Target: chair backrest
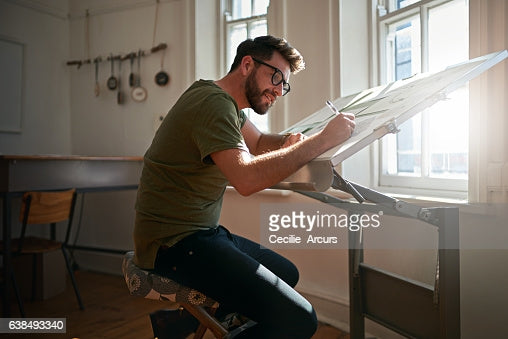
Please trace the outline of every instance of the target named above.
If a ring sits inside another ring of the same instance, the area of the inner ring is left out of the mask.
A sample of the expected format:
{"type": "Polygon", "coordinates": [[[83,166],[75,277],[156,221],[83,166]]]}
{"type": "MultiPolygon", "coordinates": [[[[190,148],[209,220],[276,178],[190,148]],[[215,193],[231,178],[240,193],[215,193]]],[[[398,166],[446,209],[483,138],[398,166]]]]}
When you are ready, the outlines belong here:
{"type": "Polygon", "coordinates": [[[47,224],[54,223],[66,220],[71,216],[75,194],[75,189],[69,189],[71,190],[61,191],[39,192],[27,192],[23,195],[22,204],[20,215],[20,221],[29,224],[47,224]]]}
{"type": "MultiPolygon", "coordinates": [[[[64,191],[50,191],[42,192],[38,191],[26,192],[23,196],[20,217],[22,224],[21,232],[18,244],[17,252],[21,252],[23,247],[27,225],[30,224],[54,224],[68,219],[67,230],[63,244],[67,244],[70,236],[71,227],[76,197],[76,189],[72,189],[64,191]]],[[[52,228],[52,239],[54,235],[52,228]]]]}

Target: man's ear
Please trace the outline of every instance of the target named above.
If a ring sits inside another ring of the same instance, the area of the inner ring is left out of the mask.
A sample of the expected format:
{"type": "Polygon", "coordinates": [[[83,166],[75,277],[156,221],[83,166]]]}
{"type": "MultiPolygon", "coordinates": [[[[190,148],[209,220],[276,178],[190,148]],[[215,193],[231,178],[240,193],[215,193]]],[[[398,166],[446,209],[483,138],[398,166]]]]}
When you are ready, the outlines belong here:
{"type": "Polygon", "coordinates": [[[249,75],[253,68],[255,67],[254,62],[254,61],[250,55],[248,55],[243,57],[241,62],[240,67],[242,74],[242,75],[246,76],[249,75]]]}

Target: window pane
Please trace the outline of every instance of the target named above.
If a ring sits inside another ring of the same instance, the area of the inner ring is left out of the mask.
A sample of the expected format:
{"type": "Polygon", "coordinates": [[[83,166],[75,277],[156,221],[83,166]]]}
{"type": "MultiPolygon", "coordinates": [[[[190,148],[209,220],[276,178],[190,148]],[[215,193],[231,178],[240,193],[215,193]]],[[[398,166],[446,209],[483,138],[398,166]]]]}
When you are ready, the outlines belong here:
{"type": "Polygon", "coordinates": [[[396,134],[390,134],[385,136],[382,143],[383,147],[382,151],[385,158],[383,162],[383,166],[382,173],[390,175],[401,175],[410,176],[421,175],[422,162],[421,161],[421,114],[419,114],[398,127],[400,131],[396,134]]]}
{"type": "Polygon", "coordinates": [[[411,32],[413,31],[412,27],[410,23],[396,27],[395,44],[395,79],[397,80],[405,78],[411,76],[412,72],[412,45],[411,32]]]}
{"type": "Polygon", "coordinates": [[[388,26],[387,51],[387,69],[389,73],[388,81],[393,81],[403,79],[421,71],[421,59],[420,55],[421,51],[420,32],[420,21],[418,17],[414,17],[407,21],[396,23],[388,26]]]}
{"type": "MultiPolygon", "coordinates": [[[[468,117],[469,113],[468,100],[468,88],[466,86],[450,94],[449,100],[437,104],[429,109],[429,120],[431,135],[429,146],[429,160],[430,168],[429,175],[433,177],[450,177],[467,179],[468,167],[468,117]]],[[[458,0],[429,10],[429,71],[438,71],[450,65],[468,60],[468,9],[466,0],[458,0]]]]}
{"type": "Polygon", "coordinates": [[[236,50],[239,44],[248,38],[247,35],[247,24],[243,23],[228,26],[228,36],[229,36],[227,52],[228,52],[227,61],[227,67],[231,66],[236,55],[236,50]]]}
{"type": "Polygon", "coordinates": [[[467,1],[463,0],[458,0],[447,4],[434,8],[429,11],[429,71],[439,71],[448,66],[468,60],[469,52],[469,46],[468,41],[469,37],[468,16],[468,8],[467,1]]]}
{"type": "Polygon", "coordinates": [[[467,179],[468,167],[468,92],[467,87],[462,87],[449,95],[450,100],[442,101],[433,106],[429,111],[429,125],[430,134],[429,138],[430,162],[430,171],[429,175],[432,177],[442,177],[467,179]]]}
{"type": "Polygon", "coordinates": [[[259,36],[267,35],[267,24],[266,20],[258,20],[251,23],[250,22],[249,29],[249,37],[252,38],[259,36]]]}
{"type": "Polygon", "coordinates": [[[386,0],[382,2],[380,1],[379,0],[378,11],[380,16],[383,16],[387,14],[387,9],[389,12],[393,12],[413,4],[421,0],[386,0]]]}
{"type": "Polygon", "coordinates": [[[258,15],[262,15],[267,13],[267,8],[269,4],[269,0],[254,0],[254,5],[253,3],[254,8],[253,9],[253,13],[251,13],[255,16],[258,15]]]}
{"type": "MultiPolygon", "coordinates": [[[[391,81],[401,80],[421,71],[421,63],[420,22],[418,17],[414,17],[405,21],[399,22],[388,26],[389,35],[387,40],[388,62],[387,69],[389,73],[388,79],[391,81]]],[[[385,173],[409,175],[420,175],[422,168],[421,131],[421,117],[418,115],[399,126],[400,132],[395,135],[391,135],[387,136],[387,141],[392,147],[391,153],[396,155],[385,160],[389,162],[385,168],[385,173]]]]}
{"type": "Polygon", "coordinates": [[[396,9],[400,9],[406,7],[419,1],[420,0],[396,0],[396,9]]]}
{"type": "Polygon", "coordinates": [[[407,174],[421,174],[421,116],[419,115],[407,121],[400,126],[400,131],[397,135],[397,172],[407,174]]]}
{"type": "Polygon", "coordinates": [[[233,0],[232,5],[232,18],[233,20],[237,19],[250,17],[252,12],[252,5],[251,0],[233,0]]]}

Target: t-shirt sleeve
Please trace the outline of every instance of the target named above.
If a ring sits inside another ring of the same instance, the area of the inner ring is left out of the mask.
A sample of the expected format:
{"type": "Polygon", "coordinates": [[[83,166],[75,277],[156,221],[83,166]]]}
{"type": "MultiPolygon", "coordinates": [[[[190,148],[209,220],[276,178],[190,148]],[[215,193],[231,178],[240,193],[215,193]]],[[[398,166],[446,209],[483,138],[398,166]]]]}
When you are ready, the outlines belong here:
{"type": "Polygon", "coordinates": [[[238,110],[234,103],[222,96],[218,95],[210,98],[203,103],[203,107],[197,115],[193,130],[193,138],[200,152],[201,158],[203,162],[209,164],[213,163],[210,157],[212,153],[223,150],[236,148],[249,151],[246,145],[241,132],[241,128],[245,122],[246,117],[244,112],[238,110]]]}

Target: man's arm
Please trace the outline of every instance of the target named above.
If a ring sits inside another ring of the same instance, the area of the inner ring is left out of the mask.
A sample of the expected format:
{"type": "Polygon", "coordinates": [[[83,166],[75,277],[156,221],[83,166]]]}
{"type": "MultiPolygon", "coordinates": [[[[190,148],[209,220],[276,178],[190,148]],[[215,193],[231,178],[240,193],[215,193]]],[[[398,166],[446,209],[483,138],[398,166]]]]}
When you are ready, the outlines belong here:
{"type": "Polygon", "coordinates": [[[283,135],[279,134],[269,134],[260,132],[254,124],[248,119],[247,119],[241,131],[251,154],[256,155],[261,155],[261,154],[279,149],[283,147],[287,147],[304,139],[304,135],[300,133],[283,135]]]}
{"type": "Polygon", "coordinates": [[[236,149],[230,149],[212,153],[211,157],[233,187],[241,194],[247,196],[276,184],[295,172],[304,165],[329,149],[343,142],[349,138],[354,128],[354,116],[350,114],[340,114],[328,123],[326,127],[318,133],[286,147],[280,148],[282,136],[277,139],[273,138],[263,140],[259,135],[256,140],[256,132],[248,128],[246,134],[242,128],[247,145],[253,154],[259,155],[253,156],[244,150],[236,149]],[[279,146],[276,150],[264,153],[260,152],[267,145],[275,146],[278,141],[279,146]],[[255,149],[254,153],[251,148],[255,149]]]}

